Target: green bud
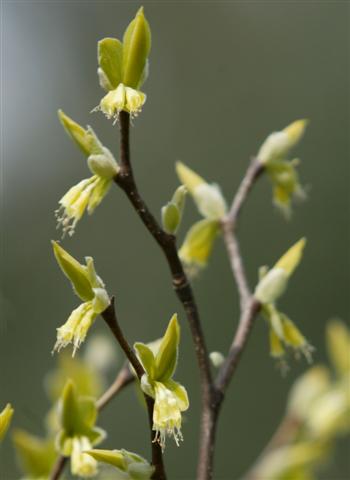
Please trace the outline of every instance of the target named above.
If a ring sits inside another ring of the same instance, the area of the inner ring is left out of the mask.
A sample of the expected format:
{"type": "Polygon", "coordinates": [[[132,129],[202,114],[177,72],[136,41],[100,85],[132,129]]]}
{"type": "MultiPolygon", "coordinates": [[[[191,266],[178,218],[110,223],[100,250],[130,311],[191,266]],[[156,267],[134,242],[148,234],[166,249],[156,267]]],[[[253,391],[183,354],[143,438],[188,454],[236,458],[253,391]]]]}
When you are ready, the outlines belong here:
{"type": "Polygon", "coordinates": [[[263,277],[258,284],[255,290],[254,296],[258,300],[263,304],[274,302],[283,294],[286,289],[288,281],[287,275],[283,269],[273,268],[263,277]]]}
{"type": "Polygon", "coordinates": [[[276,301],[284,292],[288,284],[288,280],[300,262],[306,242],[306,238],[302,238],[291,247],[277,262],[272,269],[263,275],[256,288],[254,295],[262,304],[272,303],[276,301]]]}
{"type": "Polygon", "coordinates": [[[221,352],[214,351],[210,353],[209,357],[212,363],[215,368],[218,368],[224,363],[225,359],[225,358],[221,352]]]}
{"type": "Polygon", "coordinates": [[[147,60],[151,46],[151,34],[149,25],[144,15],[143,8],[142,6],[138,11],[133,21],[129,25],[124,34],[123,41],[123,83],[127,86],[136,89],[140,88],[143,78],[145,69],[147,68],[147,60]]]}
{"type": "Polygon", "coordinates": [[[61,269],[65,275],[70,281],[76,294],[84,301],[88,301],[94,299],[94,292],[93,292],[86,267],[82,265],[76,260],[67,252],[56,242],[52,241],[53,248],[56,259],[61,269]]]}
{"type": "Polygon", "coordinates": [[[167,329],[163,337],[157,354],[155,358],[155,379],[158,381],[165,381],[171,378],[176,368],[179,342],[180,338],[180,329],[176,314],[174,314],[170,321],[167,329]]]}
{"type": "Polygon", "coordinates": [[[123,51],[123,46],[121,42],[117,39],[113,38],[105,38],[98,42],[98,61],[100,68],[108,82],[104,87],[107,90],[112,90],[116,88],[122,80],[123,51]]]}
{"type": "Polygon", "coordinates": [[[307,120],[297,120],[281,131],[270,134],[262,145],[257,155],[258,160],[265,165],[277,159],[283,159],[288,154],[289,150],[299,143],[303,135],[308,122],[307,120]]]}
{"type": "Polygon", "coordinates": [[[185,203],[187,193],[187,189],[184,185],[180,185],[175,191],[171,201],[173,203],[176,205],[180,213],[180,215],[182,215],[185,203]]]}
{"type": "Polygon", "coordinates": [[[60,121],[67,133],[72,139],[79,147],[85,155],[89,156],[90,152],[90,140],[88,135],[88,131],[75,122],[69,117],[61,110],[59,110],[58,114],[60,121]]]}
{"type": "Polygon", "coordinates": [[[304,248],[306,244],[306,238],[302,238],[292,246],[288,250],[278,261],[273,268],[283,269],[286,273],[289,278],[292,275],[296,268],[299,264],[302,258],[304,248]]]}
{"type": "Polygon", "coordinates": [[[175,234],[181,221],[187,190],[185,186],[181,185],[175,191],[171,201],[167,204],[161,209],[163,230],[170,234],[175,234]]]}
{"type": "Polygon", "coordinates": [[[173,203],[170,202],[162,208],[161,211],[162,221],[163,230],[169,234],[175,234],[179,225],[181,218],[179,210],[177,206],[173,203]]]}

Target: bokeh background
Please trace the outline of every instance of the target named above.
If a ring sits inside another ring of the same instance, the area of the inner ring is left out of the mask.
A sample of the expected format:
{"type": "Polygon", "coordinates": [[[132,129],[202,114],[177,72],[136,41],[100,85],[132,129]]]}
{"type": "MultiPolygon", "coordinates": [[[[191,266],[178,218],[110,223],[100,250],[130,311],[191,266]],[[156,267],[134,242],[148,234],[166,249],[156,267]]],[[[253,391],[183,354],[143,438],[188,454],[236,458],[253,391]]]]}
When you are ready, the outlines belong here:
{"type": "MultiPolygon", "coordinates": [[[[264,177],[254,189],[242,217],[239,235],[251,285],[256,282],[258,266],[272,263],[288,246],[305,234],[309,241],[303,262],[280,304],[316,347],[315,362],[325,361],[324,331],[327,320],[334,315],[349,319],[349,26],[349,1],[261,1],[158,1],[143,1],[153,34],[150,76],[144,88],[149,98],[132,131],[132,157],[141,192],[154,212],[158,213],[177,185],[173,163],[179,158],[210,180],[220,184],[226,197],[230,201],[253,154],[270,131],[282,128],[298,117],[312,120],[297,154],[303,159],[300,172],[309,194],[308,200],[294,209],[293,220],[287,223],[271,205],[271,186],[264,177]]],[[[100,114],[88,114],[98,104],[102,94],[96,78],[96,42],[105,36],[120,36],[140,4],[132,1],[2,1],[2,82],[1,287],[0,406],[11,400],[16,410],[14,424],[38,434],[43,433],[43,418],[49,406],[43,387],[43,377],[56,363],[50,353],[55,339],[55,330],[78,302],[55,263],[49,240],[58,238],[54,215],[58,200],[69,187],[88,175],[84,158],[65,135],[55,115],[59,107],[82,124],[91,124],[105,144],[117,152],[119,129],[100,114]]],[[[194,479],[198,428],[198,376],[188,327],[182,310],[172,291],[168,269],[159,251],[120,191],[115,187],[92,217],[82,220],[73,238],[65,240],[64,246],[79,258],[91,254],[111,293],[117,294],[120,320],[130,341],[157,339],[173,312],[178,311],[182,327],[181,355],[176,377],[188,388],[192,404],[184,428],[185,443],[177,449],[170,440],[164,457],[172,479],[194,479]]],[[[289,388],[296,376],[306,368],[305,362],[293,362],[289,376],[282,378],[269,356],[266,324],[259,319],[229,392],[220,420],[216,458],[216,479],[238,479],[267,442],[283,414],[289,388]]],[[[219,238],[209,266],[193,284],[210,350],[226,351],[238,319],[238,300],[223,244],[219,238]]],[[[99,424],[110,431],[105,448],[126,448],[148,456],[148,436],[145,417],[131,387],[101,414],[99,424]]],[[[348,441],[340,441],[335,455],[319,473],[320,480],[344,480],[349,477],[348,441]]],[[[1,448],[0,480],[11,480],[19,477],[9,438],[1,448]]],[[[192,203],[188,201],[180,239],[198,215],[192,203]]],[[[100,320],[94,327],[95,332],[108,333],[100,320]]]]}

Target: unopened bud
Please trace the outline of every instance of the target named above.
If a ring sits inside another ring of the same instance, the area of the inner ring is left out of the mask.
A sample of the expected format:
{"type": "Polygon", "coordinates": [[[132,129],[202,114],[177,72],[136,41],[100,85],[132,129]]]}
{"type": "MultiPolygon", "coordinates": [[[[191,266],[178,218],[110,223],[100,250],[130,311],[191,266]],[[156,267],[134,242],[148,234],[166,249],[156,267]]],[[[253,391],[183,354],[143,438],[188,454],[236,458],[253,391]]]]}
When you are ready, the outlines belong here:
{"type": "Polygon", "coordinates": [[[209,357],[212,363],[215,368],[218,368],[224,363],[225,359],[225,358],[221,352],[214,351],[210,353],[209,357]]]}
{"type": "Polygon", "coordinates": [[[285,271],[280,268],[273,268],[266,274],[258,284],[255,291],[254,295],[257,300],[264,304],[268,303],[272,303],[276,301],[284,292],[287,286],[288,278],[285,271]]]}
{"type": "Polygon", "coordinates": [[[270,134],[262,145],[257,155],[259,162],[266,165],[276,160],[281,160],[285,158],[289,151],[293,147],[300,141],[307,125],[307,120],[299,120],[294,122],[281,131],[270,134]]]}
{"type": "Polygon", "coordinates": [[[170,234],[175,234],[179,225],[181,219],[180,217],[180,213],[178,208],[175,204],[170,202],[161,209],[162,223],[164,231],[170,234]]]}

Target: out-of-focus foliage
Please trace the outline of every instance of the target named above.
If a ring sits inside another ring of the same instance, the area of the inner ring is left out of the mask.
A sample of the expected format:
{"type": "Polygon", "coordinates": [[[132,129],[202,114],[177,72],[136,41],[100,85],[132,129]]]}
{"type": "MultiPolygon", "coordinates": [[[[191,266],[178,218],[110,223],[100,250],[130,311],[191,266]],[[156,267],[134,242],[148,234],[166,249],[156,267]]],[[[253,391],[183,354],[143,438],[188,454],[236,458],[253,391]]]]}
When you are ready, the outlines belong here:
{"type": "Polygon", "coordinates": [[[289,433],[285,433],[285,440],[277,447],[268,452],[257,465],[253,471],[261,478],[266,478],[270,480],[305,479],[317,479],[316,473],[322,464],[326,462],[335,446],[336,438],[350,433],[350,331],[344,323],[338,320],[328,322],[326,339],[332,366],[315,365],[298,378],[291,389],[287,407],[286,416],[282,423],[289,433]]]}

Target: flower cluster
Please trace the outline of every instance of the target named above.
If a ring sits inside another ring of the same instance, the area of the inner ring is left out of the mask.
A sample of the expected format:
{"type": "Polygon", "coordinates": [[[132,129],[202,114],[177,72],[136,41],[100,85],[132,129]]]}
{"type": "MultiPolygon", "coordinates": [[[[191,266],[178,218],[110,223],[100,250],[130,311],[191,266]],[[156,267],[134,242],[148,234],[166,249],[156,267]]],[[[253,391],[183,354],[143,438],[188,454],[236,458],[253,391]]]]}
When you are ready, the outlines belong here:
{"type": "Polygon", "coordinates": [[[291,347],[298,354],[300,351],[310,362],[313,349],[293,322],[283,313],[278,310],[275,303],[279,297],[283,294],[287,286],[290,277],[300,262],[305,244],[305,239],[301,239],[288,250],[269,271],[265,268],[261,269],[261,278],[255,290],[254,296],[262,305],[262,313],[267,320],[270,328],[270,352],[273,357],[279,360],[282,367],[287,367],[284,361],[285,353],[285,347],[291,347]]]}
{"type": "Polygon", "coordinates": [[[72,474],[84,477],[90,477],[96,475],[97,471],[97,461],[85,452],[101,442],[105,437],[105,432],[101,429],[95,426],[97,415],[97,410],[94,398],[79,396],[74,385],[71,381],[68,381],[63,391],[60,406],[60,429],[57,435],[56,442],[58,449],[62,455],[71,457],[71,470],[72,474]]]}
{"type": "Polygon", "coordinates": [[[134,347],[137,353],[138,357],[144,368],[145,372],[141,380],[141,387],[144,392],[155,400],[154,404],[153,419],[153,429],[155,432],[155,439],[161,446],[164,450],[167,436],[173,436],[177,446],[183,438],[181,431],[182,416],[181,412],[187,410],[189,406],[188,396],[185,388],[181,385],[172,379],[177,365],[178,348],[180,337],[180,330],[176,314],[171,319],[167,329],[161,341],[153,344],[153,352],[152,346],[141,343],[136,343],[134,347]]]}
{"type": "Polygon", "coordinates": [[[66,323],[57,329],[57,339],[54,347],[54,351],[59,351],[63,348],[72,343],[73,345],[73,356],[85,338],[87,333],[97,316],[101,313],[109,306],[110,302],[108,295],[103,282],[96,272],[94,267],[94,263],[92,257],[86,257],[86,265],[82,265],[76,260],[57,243],[53,241],[53,248],[56,259],[63,272],[69,279],[76,294],[83,302],[80,306],[73,310],[66,323]]]}
{"type": "Polygon", "coordinates": [[[192,197],[200,213],[204,218],[193,225],[188,232],[182,245],[179,251],[180,258],[185,264],[190,275],[195,275],[199,269],[205,267],[214,245],[214,241],[220,229],[220,221],[225,215],[227,211],[227,205],[219,187],[215,184],[209,184],[200,176],[182,163],[178,162],[176,165],[176,170],[181,183],[185,186],[192,197]]]}
{"type": "Polygon", "coordinates": [[[88,166],[93,175],[89,178],[83,180],[69,189],[67,193],[59,200],[59,209],[55,212],[58,223],[58,227],[62,227],[64,236],[67,232],[70,236],[74,233],[77,224],[86,210],[91,215],[106,195],[109,189],[113,179],[118,173],[119,169],[118,165],[111,152],[105,147],[101,143],[91,128],[84,129],[60,110],[59,115],[62,124],[69,135],[80,148],[87,157],[88,166]]]}
{"type": "Polygon", "coordinates": [[[300,184],[296,168],[299,163],[299,159],[287,160],[287,156],[292,148],[299,143],[303,135],[308,122],[305,120],[297,120],[279,132],[274,132],[268,136],[262,145],[256,157],[264,167],[273,185],[273,197],[275,205],[280,208],[286,216],[290,216],[291,210],[291,201],[292,197],[301,198],[305,196],[303,189],[300,184]]]}
{"type": "Polygon", "coordinates": [[[257,465],[256,476],[260,478],[268,478],[272,480],[287,479],[303,479],[312,480],[319,477],[314,475],[316,468],[326,460],[337,438],[349,432],[350,428],[349,418],[350,412],[350,389],[349,385],[350,371],[350,332],[343,322],[334,319],[328,324],[326,337],[329,353],[333,366],[333,372],[326,365],[315,365],[298,378],[290,391],[284,425],[292,425],[292,435],[286,435],[284,443],[263,456],[263,460],[257,465]]]}
{"type": "Polygon", "coordinates": [[[146,79],[148,74],[148,58],[151,46],[151,34],[149,26],[143,12],[143,8],[140,8],[134,19],[129,25],[123,36],[123,42],[113,38],[106,38],[100,41],[98,45],[98,60],[99,64],[98,73],[101,87],[108,92],[102,99],[98,107],[93,110],[101,110],[109,119],[113,118],[116,122],[121,111],[126,111],[133,117],[137,116],[146,100],[146,95],[139,90],[146,79]]]}

